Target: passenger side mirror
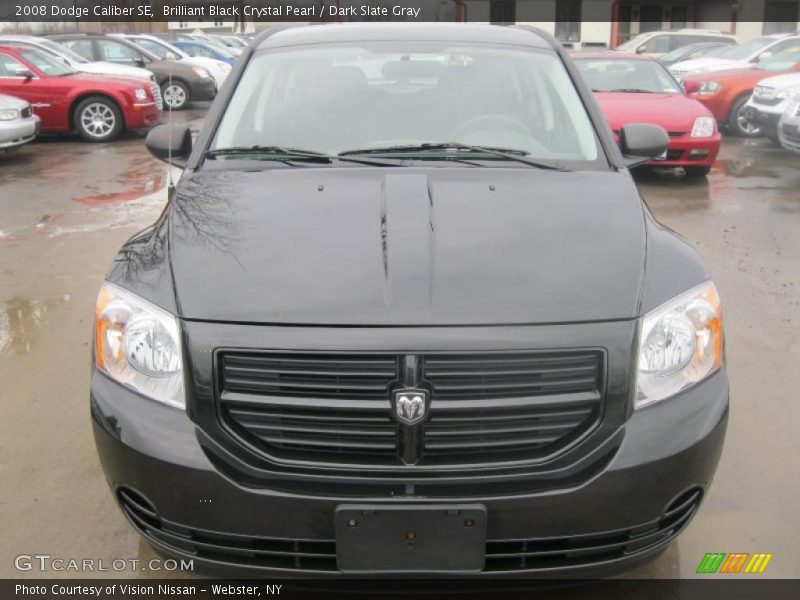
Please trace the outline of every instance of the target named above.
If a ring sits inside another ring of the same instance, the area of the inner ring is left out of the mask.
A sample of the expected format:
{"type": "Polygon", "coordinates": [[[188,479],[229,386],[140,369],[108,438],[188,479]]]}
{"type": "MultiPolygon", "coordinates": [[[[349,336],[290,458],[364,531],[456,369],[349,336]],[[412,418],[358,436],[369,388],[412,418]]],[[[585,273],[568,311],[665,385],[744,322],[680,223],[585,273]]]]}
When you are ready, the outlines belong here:
{"type": "Polygon", "coordinates": [[[653,124],[636,123],[623,126],[620,131],[620,148],[625,159],[626,166],[631,167],[639,165],[660,156],[666,152],[669,142],[669,138],[665,130],[661,127],[653,124]]]}
{"type": "Polygon", "coordinates": [[[26,68],[22,67],[17,67],[15,70],[15,77],[22,77],[29,80],[34,78],[34,73],[30,70],[26,68]]]}
{"type": "Polygon", "coordinates": [[[636,48],[636,54],[643,54],[646,52],[647,48],[645,44],[642,44],[636,48]]]}
{"type": "Polygon", "coordinates": [[[166,53],[165,58],[167,60],[178,60],[179,58],[176,54],[170,51],[166,53]]]}
{"type": "Polygon", "coordinates": [[[139,56],[137,56],[134,60],[134,65],[138,67],[143,68],[147,65],[146,61],[143,57],[139,56]]]}
{"type": "Polygon", "coordinates": [[[769,51],[765,51],[757,56],[756,58],[756,62],[760,62],[769,58],[773,55],[773,53],[769,51]]]}
{"type": "Polygon", "coordinates": [[[180,168],[185,168],[187,161],[192,150],[192,139],[190,130],[187,126],[166,124],[157,126],[148,133],[146,140],[146,146],[149,152],[158,159],[180,168]]]}
{"type": "Polygon", "coordinates": [[[687,94],[695,93],[699,91],[700,87],[700,83],[697,81],[682,81],[681,82],[687,94]]]}

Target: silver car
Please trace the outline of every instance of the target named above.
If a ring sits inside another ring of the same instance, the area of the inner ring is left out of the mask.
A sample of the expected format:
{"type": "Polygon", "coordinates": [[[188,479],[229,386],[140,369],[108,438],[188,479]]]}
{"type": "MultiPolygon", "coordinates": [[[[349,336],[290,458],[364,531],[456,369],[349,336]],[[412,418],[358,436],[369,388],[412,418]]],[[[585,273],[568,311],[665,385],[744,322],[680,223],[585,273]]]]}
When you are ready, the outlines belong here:
{"type": "Polygon", "coordinates": [[[778,138],[781,146],[787,150],[800,155],[800,96],[797,96],[789,103],[780,119],[778,126],[778,138]]]}
{"type": "Polygon", "coordinates": [[[38,135],[40,128],[40,118],[33,113],[29,103],[16,97],[0,94],[0,150],[11,150],[31,141],[38,135]]]}

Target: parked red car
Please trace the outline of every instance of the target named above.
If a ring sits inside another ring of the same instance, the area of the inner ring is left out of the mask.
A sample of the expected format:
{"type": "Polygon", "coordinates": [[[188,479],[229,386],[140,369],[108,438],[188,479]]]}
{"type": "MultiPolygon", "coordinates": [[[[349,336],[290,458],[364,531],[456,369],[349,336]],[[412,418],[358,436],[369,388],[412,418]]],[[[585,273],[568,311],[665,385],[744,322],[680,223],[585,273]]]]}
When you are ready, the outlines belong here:
{"type": "Polygon", "coordinates": [[[649,123],[659,125],[666,130],[670,138],[668,150],[659,159],[646,163],[651,166],[672,167],[682,167],[687,176],[701,177],[708,174],[718,154],[721,138],[716,121],[710,111],[698,101],[688,96],[680,85],[661,64],[649,57],[625,54],[597,53],[573,55],[576,65],[595,95],[616,136],[622,126],[632,123],[649,123]]]}
{"type": "Polygon", "coordinates": [[[86,141],[105,142],[115,139],[125,130],[145,128],[158,123],[161,118],[161,109],[148,81],[131,78],[79,73],[56,59],[30,47],[3,45],[0,49],[0,92],[26,100],[41,119],[41,132],[78,132],[86,141]]]}

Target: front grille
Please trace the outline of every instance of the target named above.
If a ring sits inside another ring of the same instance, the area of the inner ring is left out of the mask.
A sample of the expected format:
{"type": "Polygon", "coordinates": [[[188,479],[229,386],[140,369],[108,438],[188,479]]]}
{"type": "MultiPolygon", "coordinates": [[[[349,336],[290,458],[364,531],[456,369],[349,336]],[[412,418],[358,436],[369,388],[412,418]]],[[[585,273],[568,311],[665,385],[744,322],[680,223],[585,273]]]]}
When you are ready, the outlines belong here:
{"type": "Polygon", "coordinates": [[[154,99],[156,105],[159,110],[163,110],[163,101],[160,88],[156,82],[151,82],[150,85],[151,89],[154,99]]]}
{"type": "Polygon", "coordinates": [[[391,466],[401,465],[400,444],[404,428],[392,416],[391,391],[399,388],[405,360],[419,361],[420,386],[430,392],[430,415],[422,425],[419,464],[434,466],[517,462],[541,459],[573,443],[596,425],[601,417],[604,362],[600,351],[427,354],[417,357],[381,354],[251,353],[222,351],[217,361],[220,418],[235,438],[273,458],[310,463],[391,466]]]}
{"type": "Polygon", "coordinates": [[[431,418],[425,426],[423,448],[425,458],[441,460],[446,456],[448,462],[489,462],[498,455],[504,460],[535,458],[576,437],[595,421],[599,410],[600,358],[597,353],[550,355],[531,353],[496,353],[481,355],[468,354],[430,355],[423,358],[424,380],[430,385],[432,397],[431,418]]]}
{"type": "Polygon", "coordinates": [[[753,103],[768,106],[776,106],[784,100],[780,98],[765,98],[753,96],[753,103]]]}
{"type": "MultiPolygon", "coordinates": [[[[337,545],[334,539],[313,540],[258,537],[213,531],[186,526],[161,518],[153,505],[136,491],[129,488],[118,488],[117,498],[125,515],[136,530],[157,546],[168,552],[188,556],[212,563],[259,569],[279,569],[337,574],[337,545]]],[[[533,571],[539,572],[551,569],[589,567],[644,554],[662,547],[677,536],[693,517],[702,499],[702,489],[689,488],[668,505],[661,517],[652,521],[620,530],[572,536],[524,539],[491,539],[486,542],[484,573],[533,571]]]]}
{"type": "Polygon", "coordinates": [[[30,106],[25,106],[25,107],[21,109],[20,113],[22,119],[26,119],[31,117],[32,115],[32,110],[30,106]]]}
{"type": "Polygon", "coordinates": [[[665,161],[677,161],[681,159],[684,153],[684,150],[678,149],[668,150],[665,161]]]}

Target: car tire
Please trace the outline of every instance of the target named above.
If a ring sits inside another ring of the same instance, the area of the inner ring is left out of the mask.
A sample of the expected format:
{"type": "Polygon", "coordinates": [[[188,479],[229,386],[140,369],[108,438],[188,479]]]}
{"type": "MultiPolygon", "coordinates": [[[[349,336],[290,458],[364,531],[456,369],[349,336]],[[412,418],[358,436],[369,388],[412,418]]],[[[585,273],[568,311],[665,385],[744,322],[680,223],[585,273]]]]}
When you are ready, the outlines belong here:
{"type": "Polygon", "coordinates": [[[73,114],[73,121],[75,129],[82,138],[87,141],[100,143],[113,141],[121,134],[124,128],[124,121],[122,113],[116,103],[111,99],[105,96],[95,95],[83,99],[75,108],[73,114]]]}
{"type": "Polygon", "coordinates": [[[189,89],[182,81],[175,80],[165,82],[162,86],[161,91],[165,109],[182,110],[186,108],[190,100],[190,93],[189,89]]]}
{"type": "Polygon", "coordinates": [[[750,97],[744,94],[734,102],[730,111],[728,119],[728,125],[730,130],[735,134],[742,137],[756,137],[761,135],[761,129],[757,126],[748,123],[744,117],[744,107],[750,97]]]}
{"type": "Polygon", "coordinates": [[[687,177],[696,178],[706,177],[711,171],[711,166],[706,166],[700,167],[694,166],[696,167],[684,167],[684,172],[687,177]]]}

